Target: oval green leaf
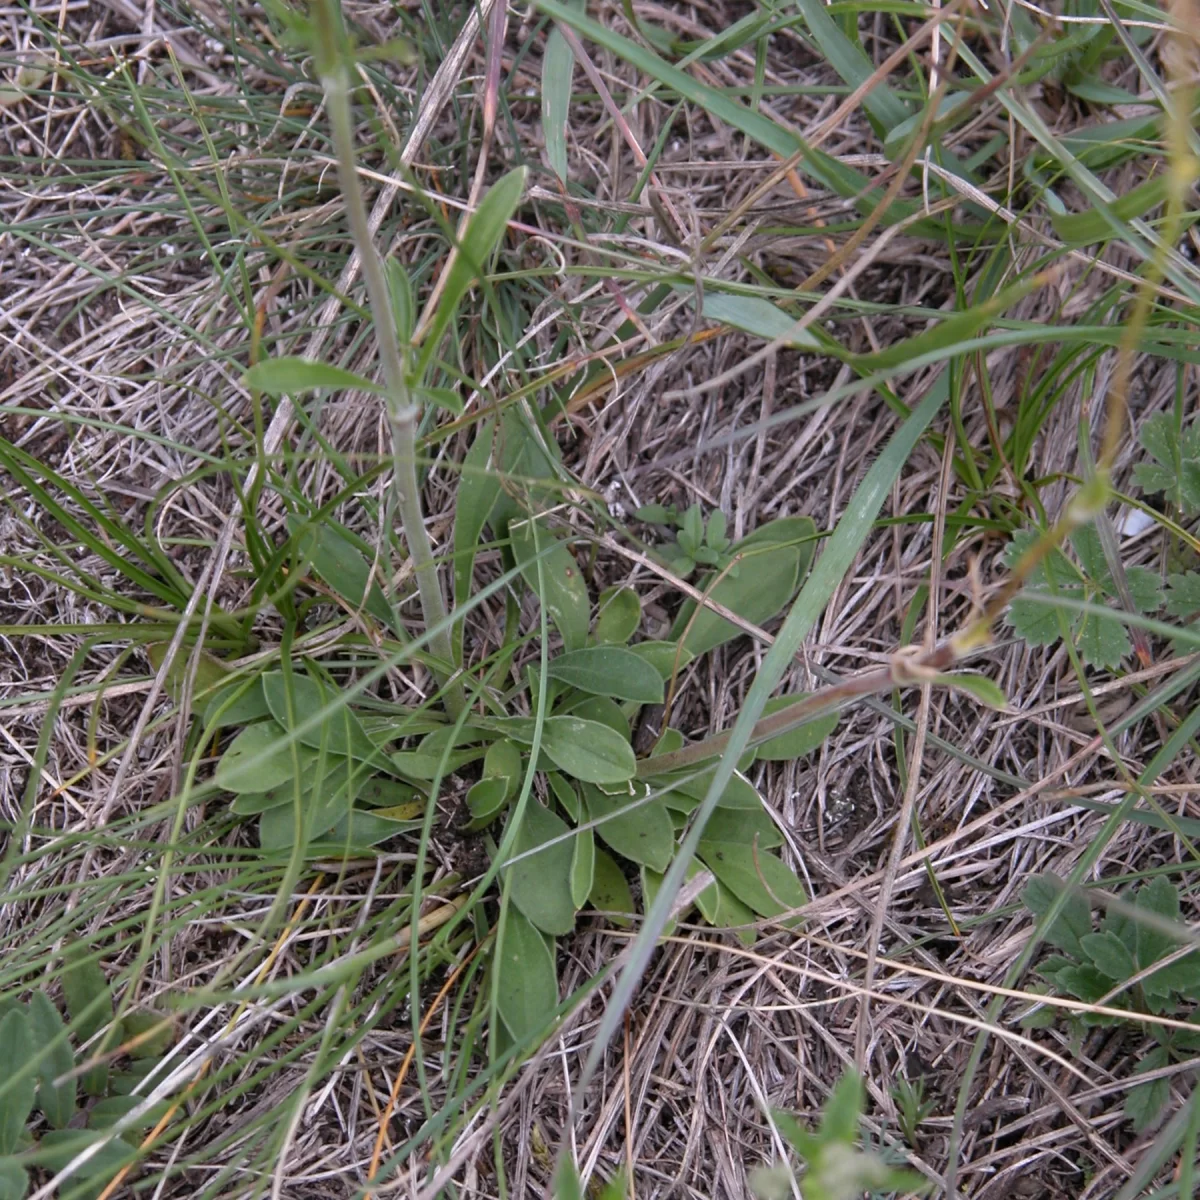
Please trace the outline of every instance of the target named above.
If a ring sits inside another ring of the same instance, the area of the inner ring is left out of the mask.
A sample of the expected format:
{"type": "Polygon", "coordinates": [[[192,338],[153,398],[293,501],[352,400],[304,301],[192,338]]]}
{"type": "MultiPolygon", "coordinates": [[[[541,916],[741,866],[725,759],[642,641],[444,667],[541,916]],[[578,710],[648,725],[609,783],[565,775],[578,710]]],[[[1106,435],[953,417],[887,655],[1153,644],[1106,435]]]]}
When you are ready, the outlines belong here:
{"type": "Polygon", "coordinates": [[[633,589],[625,587],[607,589],[601,593],[595,629],[596,640],[603,644],[625,645],[640,626],[642,616],[640,599],[633,589]]]}
{"type": "Polygon", "coordinates": [[[0,1099],[0,1155],[9,1155],[18,1148],[27,1120],[34,1105],[37,1082],[34,1072],[30,1071],[22,1078],[15,1078],[36,1053],[31,1023],[24,1007],[10,1010],[0,1023],[0,1062],[3,1066],[6,1088],[0,1099]]]}
{"type": "MultiPolygon", "coordinates": [[[[588,814],[595,823],[596,833],[611,849],[637,863],[648,866],[658,871],[665,871],[671,860],[675,846],[674,827],[668,810],[660,798],[648,799],[631,808],[635,798],[631,795],[611,796],[594,787],[585,787],[585,796],[588,814]]],[[[650,790],[643,785],[644,795],[650,790]]]]}
{"type": "Polygon", "coordinates": [[[573,901],[571,886],[573,848],[568,827],[562,819],[531,797],[528,801],[513,843],[512,858],[517,860],[505,869],[510,899],[538,929],[550,934],[566,934],[574,929],[576,907],[573,901]]]}
{"type": "Polygon", "coordinates": [[[638,767],[631,745],[610,728],[597,722],[571,716],[552,716],[544,721],[542,748],[547,757],[565,773],[583,782],[599,784],[619,784],[633,778],[638,767]]]}
{"type": "Polygon", "coordinates": [[[273,396],[294,395],[317,389],[342,390],[359,390],[377,394],[386,394],[386,388],[353,372],[322,362],[295,356],[280,356],[254,365],[242,377],[247,386],[273,396]]]}
{"type": "Polygon", "coordinates": [[[267,721],[245,728],[227,748],[218,765],[214,777],[215,784],[224,791],[235,793],[252,792],[257,793],[266,792],[292,778],[295,770],[294,749],[302,772],[311,764],[312,754],[301,747],[293,747],[287,733],[273,721],[267,721]]]}
{"type": "MultiPolygon", "coordinates": [[[[728,574],[713,586],[712,581],[718,575],[710,573],[696,584],[711,599],[751,623],[760,625],[782,611],[793,598],[812,558],[816,527],[810,518],[780,518],[762,527],[736,545],[731,552],[741,556],[736,577],[728,574]]],[[[682,639],[686,648],[698,656],[738,636],[742,630],[707,607],[696,614],[696,602],[688,599],[681,609],[671,631],[672,639],[682,639]]]]}
{"type": "Polygon", "coordinates": [[[580,829],[575,836],[571,864],[570,886],[571,898],[576,909],[582,907],[592,891],[595,873],[596,853],[592,829],[580,829]]]}
{"type": "Polygon", "coordinates": [[[37,990],[31,996],[28,1015],[34,1043],[40,1051],[48,1051],[38,1067],[37,1103],[48,1123],[55,1129],[65,1128],[74,1114],[76,1106],[76,1081],[74,1077],[67,1078],[74,1066],[74,1054],[67,1035],[67,1029],[57,1008],[44,992],[37,990]]]}
{"type": "Polygon", "coordinates": [[[628,914],[635,914],[636,910],[630,886],[619,866],[613,858],[602,850],[597,850],[595,854],[594,877],[589,896],[592,907],[608,915],[615,925],[628,928],[631,924],[628,914]]]}
{"type": "Polygon", "coordinates": [[[539,522],[535,533],[533,519],[512,522],[509,527],[510,545],[527,585],[538,596],[562,637],[567,651],[582,649],[586,642],[590,618],[590,600],[579,566],[570,550],[539,522]]]}
{"type": "Polygon", "coordinates": [[[545,937],[514,907],[510,906],[505,918],[503,930],[494,960],[497,1008],[507,1030],[518,1043],[530,1040],[548,1025],[558,1004],[558,986],[553,952],[545,937]]]}
{"type": "MultiPolygon", "coordinates": [[[[771,738],[760,744],[757,749],[757,758],[764,761],[787,761],[803,757],[817,750],[832,733],[836,727],[840,718],[838,712],[832,712],[805,722],[790,731],[771,738]]],[[[786,708],[804,698],[803,693],[769,699],[763,707],[763,717],[786,708]]]]}
{"type": "Polygon", "coordinates": [[[550,661],[547,668],[549,676],[587,693],[645,704],[658,704],[664,701],[664,682],[658,671],[642,657],[620,646],[593,646],[559,655],[550,661]]]}
{"type": "Polygon", "coordinates": [[[701,840],[697,853],[725,888],[760,916],[773,917],[806,904],[807,897],[797,877],[774,855],[749,844],[701,840]]]}
{"type": "Polygon", "coordinates": [[[0,1158],[0,1200],[24,1200],[27,1194],[28,1184],[28,1174],[18,1161],[10,1157],[0,1158]]]}

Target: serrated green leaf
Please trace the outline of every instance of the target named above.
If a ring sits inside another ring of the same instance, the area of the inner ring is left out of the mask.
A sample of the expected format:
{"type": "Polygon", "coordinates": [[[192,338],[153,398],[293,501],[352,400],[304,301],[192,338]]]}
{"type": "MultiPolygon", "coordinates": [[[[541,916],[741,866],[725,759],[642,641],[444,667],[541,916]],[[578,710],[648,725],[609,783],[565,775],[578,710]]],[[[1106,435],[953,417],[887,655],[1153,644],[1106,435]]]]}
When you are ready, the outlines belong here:
{"type": "Polygon", "coordinates": [[[1059,989],[1086,1003],[1096,1003],[1112,989],[1111,979],[1089,964],[1081,964],[1063,968],[1055,974],[1054,980],[1059,989]]]}
{"type": "Polygon", "coordinates": [[[1164,604],[1164,594],[1159,574],[1147,568],[1136,566],[1126,567],[1126,576],[1130,597],[1138,611],[1145,613],[1156,613],[1164,604]]]}
{"type": "Polygon", "coordinates": [[[590,622],[590,602],[585,584],[577,562],[569,549],[541,524],[531,520],[513,521],[509,527],[510,544],[526,583],[540,599],[558,630],[568,651],[581,649],[585,646],[590,622]]]}
{"type": "Polygon", "coordinates": [[[645,704],[661,704],[665,697],[663,680],[655,668],[642,657],[620,646],[605,645],[588,647],[556,656],[548,663],[547,672],[549,676],[584,692],[645,704]]]}
{"type": "Polygon", "coordinates": [[[558,987],[554,956],[545,938],[523,915],[519,909],[510,906],[493,962],[497,977],[496,988],[497,1008],[508,1031],[518,1043],[532,1038],[549,1024],[558,1003],[558,987]]]}
{"type": "MultiPolygon", "coordinates": [[[[225,750],[214,774],[214,782],[222,791],[264,793],[291,779],[294,773],[293,748],[286,732],[272,720],[245,728],[225,750]]],[[[295,747],[302,772],[312,765],[315,756],[299,747],[295,747]]]]}
{"type": "MultiPolygon", "coordinates": [[[[1135,902],[1137,909],[1173,922],[1180,922],[1180,903],[1178,890],[1165,876],[1159,876],[1144,884],[1138,891],[1135,902]]],[[[1137,922],[1136,959],[1139,968],[1144,969],[1156,963],[1179,944],[1176,940],[1145,923],[1137,922]]],[[[1144,989],[1151,994],[1167,994],[1161,990],[1161,977],[1156,974],[1143,982],[1144,989]]]]}
{"type": "Polygon", "coordinates": [[[760,916],[773,917],[807,904],[807,897],[801,884],[792,871],[779,859],[767,851],[743,843],[719,842],[701,839],[697,854],[723,885],[760,916]]]}
{"type": "MultiPolygon", "coordinates": [[[[808,518],[781,518],[762,527],[736,545],[730,553],[744,555],[737,578],[727,575],[712,587],[710,577],[704,577],[697,585],[708,597],[751,623],[760,625],[775,616],[792,600],[812,558],[812,539],[815,535],[815,524],[808,518]]],[[[671,631],[671,639],[683,641],[684,646],[695,655],[703,654],[741,634],[738,627],[708,608],[696,613],[696,603],[690,599],[683,604],[671,631]]]]}
{"type": "MultiPolygon", "coordinates": [[[[667,869],[675,848],[674,826],[669,812],[660,798],[649,799],[631,808],[635,798],[631,795],[611,796],[592,786],[585,786],[584,795],[589,818],[596,822],[595,830],[600,839],[616,852],[633,861],[661,872],[667,869]]],[[[650,790],[642,785],[643,795],[650,790]]]]}
{"type": "MultiPolygon", "coordinates": [[[[1079,961],[1086,957],[1080,939],[1092,931],[1090,906],[1082,896],[1072,891],[1067,896],[1064,906],[1053,923],[1045,931],[1045,939],[1079,961]]],[[[1022,902],[1039,918],[1046,914],[1064,886],[1058,877],[1050,873],[1041,873],[1031,878],[1022,892],[1022,902]]]]}
{"type": "Polygon", "coordinates": [[[57,1129],[65,1128],[75,1113],[77,1085],[75,1078],[63,1078],[71,1073],[75,1064],[73,1051],[67,1035],[67,1029],[57,1008],[44,992],[37,990],[31,995],[28,1014],[33,1043],[40,1052],[52,1047],[39,1065],[37,1080],[37,1104],[50,1126],[57,1129]]]}
{"type": "Polygon", "coordinates": [[[511,901],[539,929],[548,934],[566,934],[574,929],[576,908],[571,890],[573,847],[568,828],[561,818],[531,797],[526,804],[511,850],[512,863],[504,872],[511,901]]]}
{"type": "Polygon", "coordinates": [[[523,194],[527,172],[526,167],[517,167],[500,178],[482,198],[476,211],[468,219],[461,235],[454,260],[446,275],[441,297],[429,324],[415,374],[416,379],[424,378],[446,332],[456,317],[461,300],[475,281],[484,276],[489,259],[503,240],[508,224],[523,194]]]}
{"type": "Polygon", "coordinates": [[[618,784],[633,778],[638,766],[632,748],[617,732],[596,722],[572,716],[551,716],[544,721],[542,748],[547,757],[566,774],[582,782],[597,784],[618,784]]]}
{"type": "Polygon", "coordinates": [[[551,168],[561,181],[566,182],[568,170],[566,132],[575,62],[574,52],[556,25],[547,35],[542,68],[542,126],[547,158],[551,168]]]}
{"type": "Polygon", "coordinates": [[[30,1071],[21,1078],[17,1078],[36,1053],[31,1024],[26,1009],[18,1008],[9,1011],[0,1023],[0,1062],[3,1066],[6,1088],[0,1098],[0,1155],[9,1155],[18,1148],[25,1125],[34,1105],[37,1082],[34,1072],[30,1071]]]}
{"type": "Polygon", "coordinates": [[[686,536],[688,542],[679,542],[690,552],[703,543],[704,529],[704,520],[701,508],[698,503],[694,503],[685,510],[680,523],[680,534],[686,536]]]}
{"type": "Polygon", "coordinates": [[[865,1097],[865,1091],[861,1077],[856,1070],[846,1070],[834,1087],[823,1108],[820,1132],[822,1142],[834,1141],[854,1146],[858,1141],[859,1125],[863,1112],[865,1097]]]}
{"type": "MultiPolygon", "coordinates": [[[[1153,1126],[1162,1114],[1169,1099],[1170,1092],[1168,1079],[1162,1078],[1138,1085],[1130,1089],[1127,1095],[1124,1109],[1126,1117],[1132,1122],[1136,1131],[1140,1133],[1153,1126]]],[[[1157,1070],[1169,1065],[1170,1057],[1166,1048],[1159,1046],[1146,1053],[1134,1069],[1136,1074],[1157,1070]]]]}
{"type": "Polygon", "coordinates": [[[589,897],[592,907],[608,915],[614,924],[623,927],[629,927],[632,922],[624,914],[635,914],[636,910],[629,884],[619,866],[612,857],[605,852],[597,849],[594,854],[593,882],[589,892],[589,897]]]}
{"type": "Polygon", "coordinates": [[[1077,636],[1077,640],[1081,656],[1091,666],[1110,669],[1118,667],[1123,659],[1130,653],[1131,645],[1128,634],[1124,626],[1116,616],[1110,617],[1087,613],[1080,624],[1077,636]]]}
{"type": "Polygon", "coordinates": [[[297,552],[308,562],[319,579],[354,612],[365,610],[386,628],[395,629],[396,619],[394,611],[379,582],[379,573],[387,564],[375,567],[360,550],[351,536],[328,521],[315,525],[306,525],[300,517],[293,515],[288,522],[289,529],[297,538],[297,552]]]}
{"type": "Polygon", "coordinates": [[[293,356],[281,356],[255,364],[245,373],[243,380],[248,387],[274,396],[302,394],[308,391],[320,389],[339,390],[359,390],[377,394],[386,394],[386,388],[356,373],[326,363],[293,356]]]}
{"type": "Polygon", "coordinates": [[[0,1157],[0,1200],[24,1200],[27,1193],[28,1183],[28,1174],[18,1161],[11,1157],[0,1157]]]}
{"type": "Polygon", "coordinates": [[[1176,992],[1191,996],[1200,986],[1200,953],[1194,952],[1161,969],[1152,976],[1154,993],[1163,996],[1176,992]]]}
{"type": "Polygon", "coordinates": [[[572,851],[570,882],[571,899],[576,911],[583,906],[592,890],[595,873],[596,853],[592,829],[581,829],[576,833],[572,851]]]}
{"type": "MultiPolygon", "coordinates": [[[[841,717],[835,712],[811,720],[784,734],[769,739],[757,746],[756,757],[764,761],[788,761],[806,756],[818,749],[833,732],[841,717]]],[[[787,707],[804,697],[806,693],[796,693],[790,695],[769,699],[763,709],[764,717],[787,707]]]]}
{"type": "Polygon", "coordinates": [[[640,599],[633,589],[625,587],[612,587],[602,592],[599,601],[595,632],[596,640],[601,644],[624,645],[629,641],[640,625],[642,616],[640,599]]]}
{"type": "Polygon", "coordinates": [[[1200,571],[1188,571],[1184,573],[1168,574],[1165,603],[1167,613],[1172,616],[1189,619],[1200,613],[1200,571]]]}
{"type": "Polygon", "coordinates": [[[1085,934],[1080,940],[1083,949],[1094,966],[1113,982],[1122,982],[1131,978],[1136,973],[1137,968],[1131,955],[1121,939],[1111,931],[1085,934]]]}

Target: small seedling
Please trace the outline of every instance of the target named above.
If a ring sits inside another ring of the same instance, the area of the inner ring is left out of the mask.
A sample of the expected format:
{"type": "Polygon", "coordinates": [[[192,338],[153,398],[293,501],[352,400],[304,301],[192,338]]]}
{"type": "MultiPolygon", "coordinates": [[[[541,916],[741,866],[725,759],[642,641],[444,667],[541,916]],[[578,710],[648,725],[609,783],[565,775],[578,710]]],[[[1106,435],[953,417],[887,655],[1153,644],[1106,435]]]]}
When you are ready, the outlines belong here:
{"type": "Polygon", "coordinates": [[[644,506],[635,512],[635,518],[650,524],[662,525],[675,530],[675,541],[663,547],[660,553],[661,560],[680,578],[688,579],[698,567],[728,568],[727,574],[736,578],[738,566],[729,559],[730,539],[726,536],[727,522],[725,514],[719,510],[713,510],[706,520],[698,503],[694,503],[681,514],[673,506],[653,505],[644,506]]]}
{"type": "MultiPolygon", "coordinates": [[[[795,1151],[803,1166],[799,1181],[804,1200],[856,1200],[865,1192],[924,1194],[930,1186],[922,1176],[889,1162],[881,1152],[863,1146],[859,1128],[864,1109],[865,1092],[860,1075],[849,1070],[833,1088],[824,1108],[819,1128],[813,1133],[802,1128],[793,1115],[775,1110],[772,1115],[775,1126],[795,1151]]],[[[795,1194],[795,1175],[790,1165],[782,1163],[753,1171],[749,1184],[759,1200],[782,1200],[795,1194]]]]}
{"type": "MultiPolygon", "coordinates": [[[[1046,958],[1037,968],[1052,990],[1088,1003],[1129,1012],[1128,1022],[1153,1036],[1159,1044],[1140,1059],[1134,1074],[1146,1073],[1186,1059],[1200,1050],[1200,951],[1166,962],[1179,948],[1168,934],[1114,910],[1106,914],[1095,931],[1089,904],[1079,893],[1070,893],[1055,920],[1045,929],[1045,940],[1063,952],[1046,958]],[[1135,1021],[1138,1013],[1175,1016],[1198,1024],[1195,1034],[1135,1021]]],[[[1168,1081],[1160,1078],[1131,1088],[1124,1109],[1138,1132],[1156,1123],[1169,1099],[1168,1081]]],[[[1130,898],[1138,910],[1175,922],[1180,921],[1180,898],[1177,888],[1161,875],[1140,887],[1130,898]]],[[[1037,917],[1045,914],[1062,890],[1062,882],[1051,873],[1035,876],[1024,889],[1023,902],[1037,917]]],[[[1067,1019],[1077,1045],[1088,1027],[1116,1025],[1126,1018],[1108,1013],[1086,1012],[1067,1019]]],[[[1052,1008],[1038,1008],[1021,1021],[1026,1028],[1046,1028],[1054,1023],[1056,1015],[1052,1008]]]]}
{"type": "Polygon", "coordinates": [[[891,1094],[897,1109],[897,1119],[906,1143],[914,1147],[917,1143],[919,1126],[930,1116],[935,1107],[934,1102],[926,1097],[924,1077],[918,1075],[914,1082],[905,1076],[896,1080],[891,1089],[891,1094]]]}

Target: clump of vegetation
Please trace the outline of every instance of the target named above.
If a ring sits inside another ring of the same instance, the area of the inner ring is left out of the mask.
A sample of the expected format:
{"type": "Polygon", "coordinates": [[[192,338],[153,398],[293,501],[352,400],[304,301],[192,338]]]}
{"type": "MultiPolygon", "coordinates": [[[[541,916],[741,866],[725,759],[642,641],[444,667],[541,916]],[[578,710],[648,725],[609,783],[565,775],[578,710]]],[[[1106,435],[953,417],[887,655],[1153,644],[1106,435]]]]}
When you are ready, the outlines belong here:
{"type": "MultiPolygon", "coordinates": [[[[1068,1014],[1065,1019],[1077,1047],[1088,1028],[1128,1025],[1131,1030],[1152,1036],[1158,1044],[1140,1057],[1133,1073],[1145,1074],[1193,1057],[1200,1049],[1200,951],[1193,950],[1180,954],[1180,942],[1170,931],[1181,918],[1179,890],[1162,874],[1132,890],[1121,907],[1112,907],[1095,927],[1086,896],[1064,888],[1058,877],[1044,873],[1030,880],[1023,892],[1024,903],[1036,916],[1044,917],[1061,898],[1061,908],[1042,932],[1045,940],[1063,952],[1041,960],[1037,969],[1054,991],[1080,1001],[1128,1013],[1082,1011],[1068,1014]],[[1137,1019],[1138,1015],[1170,1016],[1198,1026],[1194,1032],[1137,1019]]],[[[1169,1096],[1169,1081],[1161,1077],[1129,1088],[1124,1112],[1139,1132],[1159,1122],[1169,1096]]],[[[1025,1017],[1022,1024],[1031,1028],[1048,1028],[1060,1015],[1051,1007],[1042,1007],[1025,1017]]]]}

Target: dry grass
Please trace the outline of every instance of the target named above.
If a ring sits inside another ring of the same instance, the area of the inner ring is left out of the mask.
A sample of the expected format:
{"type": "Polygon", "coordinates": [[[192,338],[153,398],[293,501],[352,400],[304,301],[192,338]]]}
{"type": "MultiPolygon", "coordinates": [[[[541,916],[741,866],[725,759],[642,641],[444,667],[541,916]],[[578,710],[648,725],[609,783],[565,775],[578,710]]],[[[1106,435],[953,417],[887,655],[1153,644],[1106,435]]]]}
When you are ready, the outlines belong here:
{"type": "MultiPolygon", "coordinates": [[[[986,712],[960,693],[903,694],[904,738],[885,702],[855,709],[812,762],[755,769],[814,899],[802,931],[770,930],[750,949],[709,929],[682,927],[661,949],[600,1079],[569,1122],[566,1099],[605,1000],[599,992],[431,1162],[417,1153],[379,1194],[497,1196],[497,1138],[511,1196],[537,1195],[549,1182],[549,1155],[564,1141],[603,1178],[627,1165],[637,1197],[744,1197],[748,1170],[782,1152],[769,1107],[815,1115],[844,1067],[864,1070],[876,1136],[897,1139],[896,1080],[923,1081],[931,1107],[910,1159],[940,1189],[959,1086],[978,1030],[991,1032],[967,1107],[956,1185],[974,1198],[1115,1197],[1155,1136],[1131,1134],[1120,1110],[1143,1035],[1131,1026],[1097,1031],[1079,1048],[1058,1030],[1023,1033],[1015,997],[995,1024],[986,1013],[1031,929],[1019,892],[1033,872],[1069,873],[1106,821],[1074,800],[1119,798],[1122,777],[1089,718],[1080,679],[1063,649],[1035,650],[1004,636],[983,661],[1009,698],[1007,713],[986,712]],[[962,934],[952,932],[930,883],[929,864],[962,934]],[[905,812],[929,844],[917,849],[905,812]]],[[[236,30],[217,6],[71,1],[1,10],[4,53],[45,54],[56,26],[78,65],[31,98],[0,111],[0,433],[140,528],[148,513],[182,575],[233,610],[250,595],[242,510],[229,472],[272,465],[255,518],[264,534],[283,532],[279,487],[322,504],[344,485],[333,450],[361,469],[387,455],[384,414],[357,398],[307,413],[256,413],[242,384],[249,302],[270,339],[352,366],[372,360],[370,335],[328,289],[283,263],[283,252],[347,289],[349,253],[311,83],[284,92],[282,53],[260,46],[240,61],[196,25],[246,37],[263,19],[236,30]],[[78,84],[112,75],[116,57],[129,63],[179,175],[78,84]],[[228,210],[192,104],[218,139],[228,210]],[[256,453],[255,423],[280,435],[256,453]],[[212,267],[218,260],[243,277],[227,285],[212,267]]],[[[0,576],[0,815],[16,822],[44,738],[35,822],[64,837],[19,868],[9,886],[51,894],[0,907],[0,946],[64,936],[63,906],[87,898],[77,929],[139,928],[147,897],[101,881],[137,872],[162,823],[137,825],[138,814],[174,795],[185,768],[183,735],[119,631],[91,639],[74,694],[45,732],[46,702],[84,641],[69,627],[137,617],[12,565],[0,576]],[[117,831],[85,852],[79,834],[117,831]]],[[[896,423],[893,411],[870,391],[731,441],[730,435],[854,378],[830,359],[782,347],[716,392],[694,389],[746,360],[762,342],[731,331],[631,370],[556,427],[568,467],[620,517],[649,501],[722,507],[738,535],[775,516],[805,514],[829,530],[896,423]]],[[[302,992],[252,1006],[223,1043],[213,1041],[232,1009],[187,1009],[188,1044],[236,1067],[182,1145],[153,1150],[148,1168],[186,1161],[154,1194],[348,1196],[366,1182],[382,1111],[412,1034],[407,1007],[387,1011],[387,973],[408,968],[382,961],[356,982],[373,1027],[344,1061],[323,1066],[300,1111],[285,1107],[313,1065],[327,1013],[302,992]],[[239,1163],[240,1129],[278,1108],[295,1121],[281,1161],[239,1163]],[[250,1053],[284,1011],[294,1021],[286,1042],[250,1053]],[[301,1051],[259,1079],[262,1058],[301,1051]]],[[[936,583],[914,641],[958,629],[975,601],[973,573],[993,583],[1005,539],[981,523],[940,560],[933,522],[955,514],[969,489],[926,438],[787,681],[796,690],[877,662],[896,648],[916,589],[936,583]]],[[[685,104],[667,136],[654,185],[691,244],[643,209],[616,243],[659,264],[689,264],[697,235],[740,204],[777,164],[756,145],[685,104]]],[[[246,943],[275,886],[226,895],[230,860],[196,850],[192,873],[176,874],[141,977],[142,997],[205,987],[246,943]]],[[[460,201],[470,187],[486,52],[475,37],[439,91],[414,69],[388,68],[392,91],[373,113],[400,146],[418,111],[431,122],[409,155],[425,185],[460,201]]],[[[865,353],[921,331],[927,311],[955,305],[956,272],[943,246],[905,234],[874,247],[845,294],[864,306],[837,316],[844,345],[865,353]]],[[[845,233],[772,236],[760,226],[845,221],[843,201],[781,180],[709,255],[710,275],[795,285],[821,266],[845,233]]],[[[354,945],[355,924],[403,890],[408,851],[348,878],[325,878],[282,936],[271,977],[280,981],[354,945]]],[[[622,321],[627,282],[573,275],[526,294],[524,372],[602,347],[622,321]]],[[[597,98],[572,106],[569,151],[579,184],[613,220],[641,170],[631,144],[651,150],[672,108],[660,99],[638,104],[623,136],[597,98]]],[[[1059,511],[1079,470],[1077,424],[1113,367],[1115,350],[1059,395],[1028,462],[1047,512],[1059,511]]],[[[510,13],[504,55],[508,104],[491,149],[492,165],[540,156],[538,37],[521,60],[535,17],[510,13]]],[[[771,40],[762,108],[799,131],[819,127],[838,97],[785,91],[839,82],[793,31],[771,40]]],[[[762,649],[741,639],[690,676],[677,721],[689,736],[727,727],[739,711],[762,649]]],[[[401,1087],[388,1136],[398,1146],[454,1091],[449,1054],[460,1013],[441,1006],[425,1034],[422,1070],[401,1087]]],[[[1011,316],[1039,324],[1084,312],[1112,278],[1070,257],[1054,285],[1028,296],[1011,316]]],[[[1047,362],[1024,345],[990,352],[985,368],[1001,423],[1010,421],[1047,362]]],[[[1108,847],[1099,874],[1110,879],[1182,858],[1172,835],[1128,822],[1108,847]]],[[[35,532],[62,541],[62,528],[10,485],[13,508],[0,517],[3,553],[59,571],[35,532]]],[[[630,936],[596,920],[559,949],[564,995],[600,972],[630,936]]],[[[377,207],[381,244],[425,255],[433,222],[402,187],[377,207]]],[[[427,493],[434,546],[447,544],[465,435],[442,443],[427,493]]],[[[638,3],[639,14],[687,39],[729,26],[746,7],[638,3]]],[[[652,623],[674,609],[672,585],[618,555],[600,554],[596,582],[636,586],[652,623]]],[[[858,108],[831,131],[823,150],[875,173],[879,145],[858,108]]],[[[646,318],[632,352],[691,334],[698,324],[684,292],[646,318]]],[[[1174,659],[1094,688],[1112,719],[1181,664],[1174,659]]],[[[1160,713],[1118,737],[1122,768],[1136,775],[1170,732],[1160,713]]],[[[1174,403],[1174,367],[1147,360],[1134,393],[1135,420],[1174,403]]],[[[527,264],[560,254],[573,265],[612,261],[567,238],[547,219],[547,237],[525,248],[527,264]]],[[[751,50],[695,67],[715,87],[755,87],[751,50]]],[[[1171,812],[1195,815],[1195,761],[1181,758],[1162,780],[1171,812]]],[[[433,876],[477,872],[472,846],[436,836],[433,876]]],[[[377,544],[386,476],[377,476],[372,510],[344,503],[340,516],[377,544]]],[[[645,80],[598,49],[594,65],[609,87],[626,95],[645,80]]],[[[993,102],[957,138],[966,154],[1006,119],[993,102]]],[[[1060,132],[1080,119],[1079,101],[1044,95],[1043,116],[1060,132]]],[[[395,22],[388,5],[354,5],[354,21],[383,38],[395,22]]],[[[988,446],[986,415],[976,402],[963,411],[965,442],[988,446]]],[[[127,582],[94,555],[72,566],[120,591],[127,582]]],[[[1126,561],[1160,562],[1150,534],[1125,546],[1126,561]]],[[[384,685],[395,699],[418,695],[423,679],[395,674],[384,685]]],[[[1140,451],[1127,437],[1114,471],[1119,486],[1140,451]]],[[[899,399],[919,399],[929,375],[900,379],[899,399]]],[[[375,157],[365,183],[379,196],[389,165],[375,157]]],[[[108,965],[126,967],[140,951],[131,934],[108,965]]],[[[1002,472],[994,492],[1015,503],[1021,493],[1002,472]]],[[[226,829],[223,852],[245,850],[248,837],[226,829]]],[[[896,43],[880,17],[876,61],[896,43]]],[[[255,630],[266,649],[279,628],[264,618],[255,630]]],[[[1015,137],[1008,165],[1017,173],[1027,146],[1015,137]]],[[[1122,59],[1110,81],[1139,83],[1122,59]]],[[[1128,271],[1132,259],[1116,249],[1107,264],[1128,271]]],[[[1185,1073],[1175,1073],[1175,1106],[1185,1101],[1185,1073]]],[[[601,17],[624,27],[616,4],[601,17]]]]}

